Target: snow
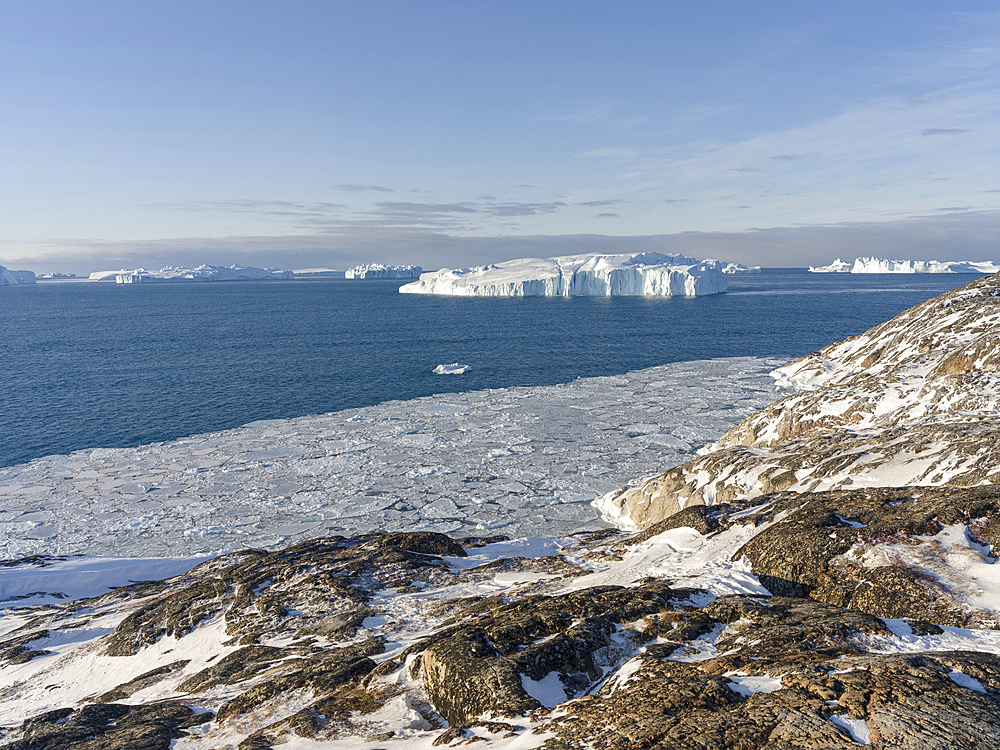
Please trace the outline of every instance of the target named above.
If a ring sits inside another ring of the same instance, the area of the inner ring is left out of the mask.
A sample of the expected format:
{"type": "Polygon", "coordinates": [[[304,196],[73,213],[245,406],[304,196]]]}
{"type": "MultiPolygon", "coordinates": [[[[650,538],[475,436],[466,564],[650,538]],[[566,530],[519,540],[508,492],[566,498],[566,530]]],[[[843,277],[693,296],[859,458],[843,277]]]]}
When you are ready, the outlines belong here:
{"type": "MultiPolygon", "coordinates": [[[[246,267],[237,265],[219,266],[204,264],[196,267],[167,266],[158,271],[151,271],[141,268],[131,270],[123,269],[113,274],[117,284],[124,284],[160,282],[205,281],[234,281],[284,279],[292,278],[292,271],[269,268],[246,267]]],[[[110,278],[110,272],[95,272],[90,275],[90,280],[105,280],[110,278]]]]}
{"type": "Polygon", "coordinates": [[[671,580],[671,585],[704,589],[716,596],[735,594],[769,595],[768,591],[750,571],[749,565],[744,559],[732,560],[732,552],[769,527],[766,523],[756,527],[752,524],[736,525],[710,536],[705,536],[692,528],[677,528],[662,533],[640,544],[631,546],[621,560],[611,563],[589,562],[593,574],[575,579],[569,586],[570,591],[597,585],[619,585],[647,578],[659,578],[671,580]]]}
{"type": "Polygon", "coordinates": [[[500,389],[433,396],[314,416],[251,423],[240,428],[130,448],[96,448],[36,459],[26,464],[0,468],[0,558],[70,554],[183,557],[246,547],[273,547],[323,535],[418,529],[458,534],[560,535],[603,525],[590,502],[632,479],[690,459],[699,446],[716,439],[733,424],[773,399],[775,391],[766,373],[776,362],[751,357],[669,364],[614,376],[583,378],[561,385],[500,389]],[[632,425],[653,426],[633,432],[632,425]]]}
{"type": "Polygon", "coordinates": [[[716,260],[701,261],[676,254],[645,252],[629,254],[586,254],[548,258],[527,258],[471,268],[447,269],[422,274],[419,280],[400,287],[401,293],[473,296],[605,296],[623,295],[656,296],[693,296],[726,292],[727,284],[721,262],[716,260]]]}
{"type": "Polygon", "coordinates": [[[896,543],[884,543],[870,546],[859,543],[843,557],[849,560],[860,560],[865,567],[874,569],[886,565],[892,565],[913,571],[934,581],[952,596],[968,607],[986,612],[1000,619],[1000,578],[996,559],[988,554],[988,548],[972,536],[970,530],[961,523],[943,527],[937,534],[913,537],[896,543]]]}
{"type": "Polygon", "coordinates": [[[434,374],[443,374],[460,375],[465,373],[470,369],[470,365],[466,364],[462,364],[455,362],[457,363],[444,364],[440,364],[435,367],[433,371],[434,374]]]}
{"type": "Polygon", "coordinates": [[[0,265],[0,287],[5,286],[11,286],[25,284],[32,284],[36,283],[36,277],[34,273],[30,271],[20,270],[12,270],[0,265]]]}
{"type": "Polygon", "coordinates": [[[986,694],[987,692],[985,688],[980,681],[973,677],[957,670],[954,670],[947,675],[951,681],[958,685],[980,693],[986,694]]]}
{"type": "Polygon", "coordinates": [[[156,580],[186,572],[208,558],[204,556],[180,558],[116,558],[85,556],[58,558],[48,557],[0,567],[0,607],[46,604],[63,600],[97,596],[106,593],[113,588],[136,582],[156,580]]]}
{"type": "Polygon", "coordinates": [[[345,278],[350,279],[416,279],[422,274],[423,270],[419,265],[385,265],[380,263],[357,265],[346,271],[345,278]]]}
{"type": "Polygon", "coordinates": [[[782,676],[758,675],[744,675],[740,673],[726,674],[730,688],[744,697],[749,697],[757,693],[772,693],[782,688],[782,676]]]}
{"type": "Polygon", "coordinates": [[[852,273],[859,274],[904,273],[946,273],[987,274],[1000,271],[1000,264],[993,261],[943,261],[931,260],[925,261],[913,260],[886,259],[871,257],[859,257],[854,260],[853,264],[839,259],[827,266],[809,267],[809,272],[820,273],[852,273]]]}
{"type": "Polygon", "coordinates": [[[852,719],[842,715],[834,714],[829,717],[831,722],[845,730],[850,737],[857,743],[865,745],[870,745],[870,732],[866,721],[862,719],[852,719]]]}
{"type": "Polygon", "coordinates": [[[547,708],[552,708],[566,700],[567,695],[558,672],[552,671],[540,680],[536,681],[525,675],[521,675],[522,686],[526,693],[547,708]]]}

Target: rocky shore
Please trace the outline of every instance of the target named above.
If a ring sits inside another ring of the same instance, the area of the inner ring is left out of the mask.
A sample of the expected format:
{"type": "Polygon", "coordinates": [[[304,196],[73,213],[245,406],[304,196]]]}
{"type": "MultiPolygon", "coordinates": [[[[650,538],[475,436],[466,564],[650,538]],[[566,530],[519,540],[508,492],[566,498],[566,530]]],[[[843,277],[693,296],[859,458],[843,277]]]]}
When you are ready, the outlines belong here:
{"type": "MultiPolygon", "coordinates": [[[[216,557],[175,578],[122,587],[96,598],[7,610],[0,622],[0,746],[22,750],[394,748],[482,747],[558,750],[660,748],[1000,748],[1000,470],[996,434],[1000,429],[1000,274],[923,303],[880,326],[783,367],[777,376],[801,389],[749,417],[695,460],[605,496],[601,507],[634,532],[603,530],[557,539],[453,538],[429,531],[315,539],[277,551],[252,550],[216,557]]],[[[58,569],[60,558],[36,557],[5,564],[58,569]]]]}

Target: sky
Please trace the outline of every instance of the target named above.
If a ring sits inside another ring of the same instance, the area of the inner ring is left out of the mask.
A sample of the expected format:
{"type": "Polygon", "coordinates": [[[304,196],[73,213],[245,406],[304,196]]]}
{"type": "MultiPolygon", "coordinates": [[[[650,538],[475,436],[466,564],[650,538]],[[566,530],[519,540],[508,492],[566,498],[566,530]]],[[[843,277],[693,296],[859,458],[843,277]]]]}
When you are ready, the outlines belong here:
{"type": "Polygon", "coordinates": [[[196,0],[0,0],[0,264],[42,272],[71,272],[195,263],[344,268],[369,261],[455,267],[527,256],[652,249],[772,266],[801,266],[854,256],[1000,260],[1000,9],[995,1],[788,2],[523,0],[196,0]]]}

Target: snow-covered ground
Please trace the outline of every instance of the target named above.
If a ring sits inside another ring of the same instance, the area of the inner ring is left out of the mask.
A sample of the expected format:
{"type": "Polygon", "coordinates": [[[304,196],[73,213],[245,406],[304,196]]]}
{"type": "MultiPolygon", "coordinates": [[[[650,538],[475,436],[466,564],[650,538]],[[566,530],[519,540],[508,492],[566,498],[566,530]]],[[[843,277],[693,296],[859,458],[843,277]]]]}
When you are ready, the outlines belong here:
{"type": "Polygon", "coordinates": [[[315,416],[253,423],[240,428],[133,448],[84,450],[0,469],[0,558],[13,558],[37,553],[175,557],[246,547],[273,547],[316,536],[418,528],[456,534],[502,533],[513,536],[544,533],[556,536],[602,525],[590,501],[632,479],[690,459],[697,450],[777,395],[768,373],[779,361],[750,358],[731,358],[659,366],[616,376],[579,379],[567,384],[446,394],[315,416]]]}
{"type": "Polygon", "coordinates": [[[695,259],[676,254],[644,252],[619,254],[586,254],[548,258],[525,258],[483,266],[459,269],[446,269],[422,274],[419,280],[400,287],[402,293],[466,296],[603,296],[624,295],[647,296],[691,296],[723,293],[728,288],[721,261],[695,259]]]}
{"type": "Polygon", "coordinates": [[[853,263],[838,258],[830,264],[825,266],[809,267],[809,271],[815,273],[854,273],[858,274],[911,273],[955,273],[986,274],[1000,271],[1000,264],[993,261],[943,261],[931,260],[927,261],[911,260],[887,259],[871,257],[862,257],[854,259],[853,263]]]}

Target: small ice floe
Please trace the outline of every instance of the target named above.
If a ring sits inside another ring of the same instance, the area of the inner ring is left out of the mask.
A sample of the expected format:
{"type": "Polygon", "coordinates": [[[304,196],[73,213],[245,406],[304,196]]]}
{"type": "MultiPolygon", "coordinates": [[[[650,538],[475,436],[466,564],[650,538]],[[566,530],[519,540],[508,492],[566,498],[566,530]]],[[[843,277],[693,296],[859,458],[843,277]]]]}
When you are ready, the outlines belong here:
{"type": "Polygon", "coordinates": [[[470,369],[470,365],[463,364],[457,363],[445,364],[440,364],[435,367],[433,371],[434,374],[444,374],[459,375],[463,374],[470,369]]]}

